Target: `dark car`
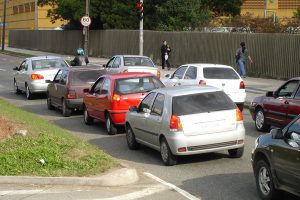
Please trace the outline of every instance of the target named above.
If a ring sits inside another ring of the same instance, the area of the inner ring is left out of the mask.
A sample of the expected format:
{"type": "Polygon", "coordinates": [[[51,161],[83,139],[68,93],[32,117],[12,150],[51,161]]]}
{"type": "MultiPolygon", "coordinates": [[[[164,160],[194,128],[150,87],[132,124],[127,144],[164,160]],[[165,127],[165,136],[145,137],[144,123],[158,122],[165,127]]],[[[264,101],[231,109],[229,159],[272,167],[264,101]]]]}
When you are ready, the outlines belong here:
{"type": "Polygon", "coordinates": [[[62,109],[62,114],[67,117],[71,115],[72,110],[82,110],[83,100],[84,92],[83,94],[83,89],[91,86],[99,77],[105,73],[105,71],[103,68],[89,67],[74,67],[66,69],[60,69],[54,77],[53,81],[47,80],[49,83],[47,90],[47,106],[50,111],[55,107],[61,109],[62,109]]]}
{"type": "Polygon", "coordinates": [[[295,118],[300,112],[300,91],[299,87],[300,77],[298,77],[289,80],[286,82],[274,92],[267,92],[265,96],[256,97],[251,103],[249,110],[255,123],[256,129],[260,131],[269,131],[271,125],[281,128],[285,126],[295,118]]]}
{"type": "Polygon", "coordinates": [[[256,180],[257,189],[262,199],[281,199],[282,191],[288,192],[300,197],[300,116],[295,119],[283,129],[272,129],[270,133],[261,136],[256,139],[255,148],[252,153],[252,164],[256,180]]]}

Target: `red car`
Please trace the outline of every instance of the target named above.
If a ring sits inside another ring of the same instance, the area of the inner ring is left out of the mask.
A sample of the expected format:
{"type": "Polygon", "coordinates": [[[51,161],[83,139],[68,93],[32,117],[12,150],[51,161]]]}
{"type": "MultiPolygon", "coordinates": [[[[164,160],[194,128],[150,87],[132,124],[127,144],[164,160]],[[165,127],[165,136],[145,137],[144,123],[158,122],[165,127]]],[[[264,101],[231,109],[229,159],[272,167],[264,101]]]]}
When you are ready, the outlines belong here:
{"type": "Polygon", "coordinates": [[[251,103],[249,110],[255,123],[256,129],[260,131],[268,131],[271,125],[282,128],[292,121],[296,116],[300,114],[300,90],[299,86],[300,80],[300,76],[289,80],[286,82],[274,92],[267,92],[265,96],[256,97],[251,103]]]}
{"type": "Polygon", "coordinates": [[[125,125],[125,117],[126,113],[131,106],[137,106],[146,94],[151,90],[159,88],[164,87],[163,83],[154,75],[149,73],[123,73],[121,74],[107,74],[100,77],[93,85],[90,89],[84,89],[85,93],[83,101],[84,105],[84,122],[88,125],[93,123],[93,119],[97,119],[105,123],[108,134],[112,135],[117,133],[119,128],[125,125]]]}

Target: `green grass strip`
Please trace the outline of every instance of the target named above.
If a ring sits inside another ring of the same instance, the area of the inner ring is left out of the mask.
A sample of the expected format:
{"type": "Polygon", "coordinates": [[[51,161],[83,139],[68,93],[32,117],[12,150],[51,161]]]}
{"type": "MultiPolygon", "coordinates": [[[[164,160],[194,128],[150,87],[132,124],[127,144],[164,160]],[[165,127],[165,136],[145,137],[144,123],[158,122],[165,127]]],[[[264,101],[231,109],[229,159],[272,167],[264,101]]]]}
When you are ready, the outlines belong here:
{"type": "Polygon", "coordinates": [[[5,50],[4,51],[0,50],[0,53],[13,56],[23,57],[26,58],[33,57],[36,55],[22,53],[18,52],[11,51],[5,50]]]}

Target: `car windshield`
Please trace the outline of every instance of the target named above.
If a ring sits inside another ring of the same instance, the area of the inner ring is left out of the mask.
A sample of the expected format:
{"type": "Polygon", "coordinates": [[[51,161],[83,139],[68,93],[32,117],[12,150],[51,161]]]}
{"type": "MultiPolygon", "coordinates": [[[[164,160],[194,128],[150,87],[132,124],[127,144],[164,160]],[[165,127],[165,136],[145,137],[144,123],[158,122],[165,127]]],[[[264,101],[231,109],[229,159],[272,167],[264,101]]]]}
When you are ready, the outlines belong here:
{"type": "Polygon", "coordinates": [[[154,67],[154,65],[150,58],[144,57],[124,57],[124,65],[127,66],[145,66],[154,67]]]}
{"type": "Polygon", "coordinates": [[[224,92],[218,91],[216,92],[202,93],[185,95],[181,96],[176,96],[172,98],[172,106],[173,114],[178,115],[176,116],[195,114],[201,113],[218,111],[234,109],[236,108],[235,104],[232,101],[224,92]]]}
{"type": "Polygon", "coordinates": [[[40,60],[33,60],[32,63],[32,69],[35,70],[44,70],[51,69],[64,68],[68,67],[68,66],[64,60],[60,59],[44,59],[40,60]]]}
{"type": "Polygon", "coordinates": [[[80,85],[92,84],[93,83],[102,75],[103,75],[103,72],[100,70],[91,70],[87,71],[77,71],[73,72],[72,80],[71,81],[71,85],[77,86],[80,85]]]}
{"type": "Polygon", "coordinates": [[[206,67],[208,68],[203,68],[203,72],[204,78],[209,79],[238,79],[240,78],[236,72],[232,69],[231,68],[211,67],[206,67]]]}
{"type": "Polygon", "coordinates": [[[123,94],[127,94],[142,93],[148,92],[154,89],[160,88],[165,86],[155,77],[153,76],[149,77],[145,77],[133,78],[122,79],[116,80],[115,87],[115,93],[123,95],[123,94]]]}

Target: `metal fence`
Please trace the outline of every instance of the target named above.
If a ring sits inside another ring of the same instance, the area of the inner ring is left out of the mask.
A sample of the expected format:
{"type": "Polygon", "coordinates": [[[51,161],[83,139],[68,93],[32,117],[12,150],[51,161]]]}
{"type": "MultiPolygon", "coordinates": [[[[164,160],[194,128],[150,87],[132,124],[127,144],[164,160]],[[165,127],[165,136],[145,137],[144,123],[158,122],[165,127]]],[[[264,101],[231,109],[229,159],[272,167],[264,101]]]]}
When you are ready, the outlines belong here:
{"type": "MultiPolygon", "coordinates": [[[[251,66],[248,62],[247,68],[249,74],[256,76],[268,77],[285,79],[297,76],[300,76],[300,35],[274,34],[256,34],[234,33],[211,33],[189,32],[166,32],[144,31],[144,54],[151,57],[156,63],[160,64],[160,50],[163,40],[167,40],[172,49],[170,60],[172,66],[177,67],[182,64],[189,63],[213,63],[230,65],[236,67],[234,56],[236,51],[241,41],[245,42],[247,47],[254,62],[251,66]]],[[[19,30],[17,31],[10,31],[9,36],[9,46],[11,47],[45,51],[66,54],[74,54],[76,49],[82,46],[82,31],[49,31],[19,30]]],[[[90,43],[89,55],[99,57],[109,57],[116,54],[138,54],[138,31],[128,30],[99,30],[90,32],[89,45],[90,43]]]]}

